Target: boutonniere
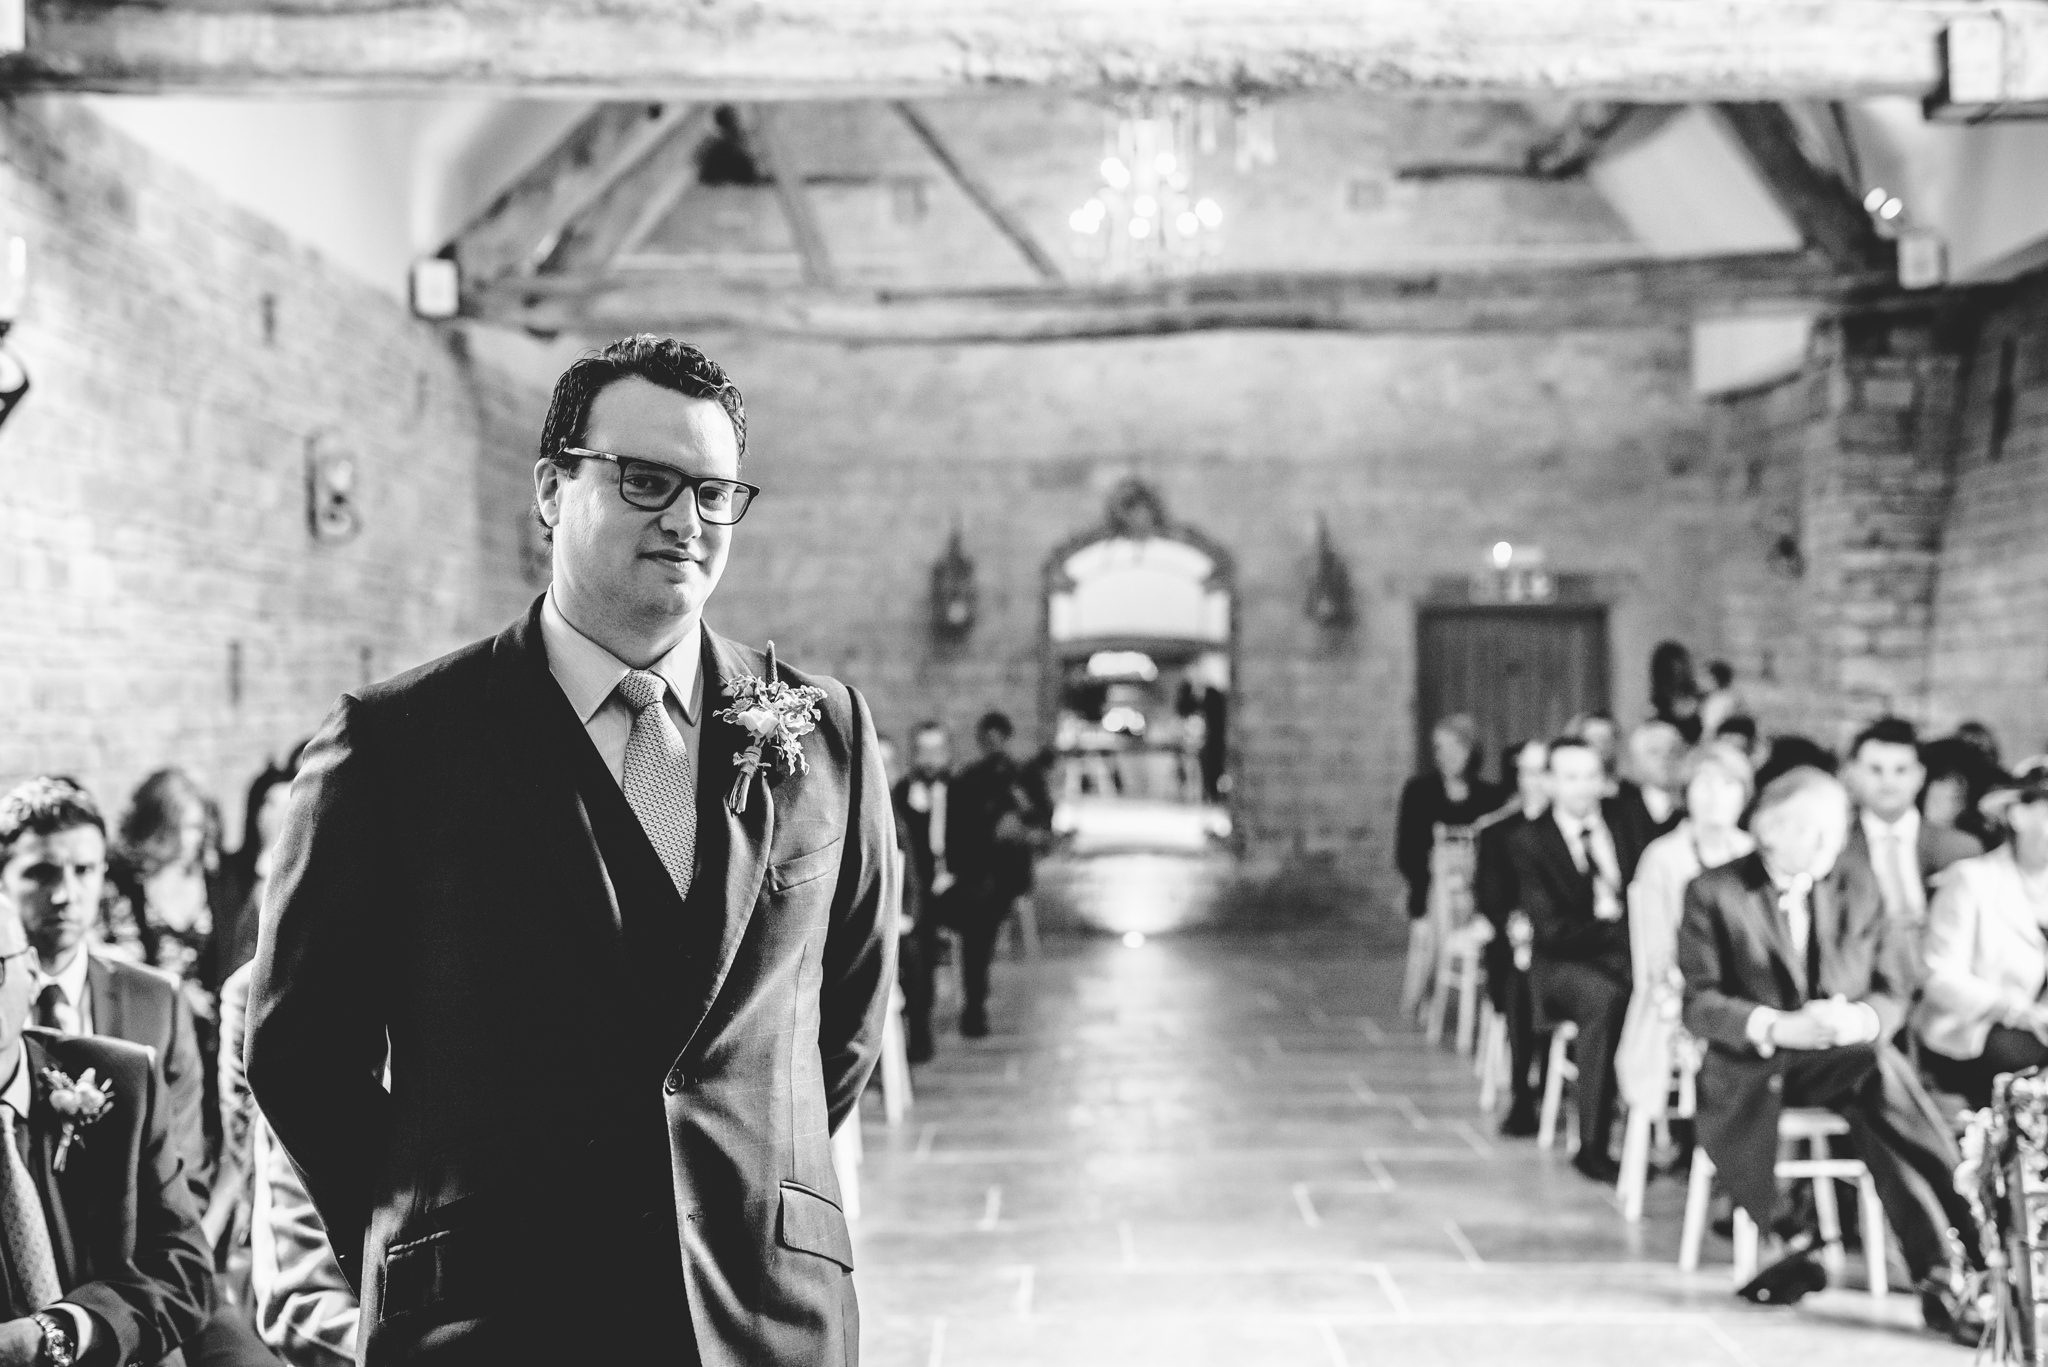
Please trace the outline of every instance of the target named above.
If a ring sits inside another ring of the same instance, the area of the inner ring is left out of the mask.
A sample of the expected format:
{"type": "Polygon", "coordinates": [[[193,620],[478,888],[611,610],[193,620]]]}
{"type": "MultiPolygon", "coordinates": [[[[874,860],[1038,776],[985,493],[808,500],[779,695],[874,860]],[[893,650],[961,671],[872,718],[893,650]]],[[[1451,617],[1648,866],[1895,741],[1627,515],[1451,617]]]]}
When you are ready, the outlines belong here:
{"type": "Polygon", "coordinates": [[[76,1080],[57,1068],[47,1067],[40,1071],[47,1088],[46,1097],[51,1110],[61,1118],[60,1136],[53,1160],[53,1169],[64,1171],[73,1142],[81,1142],[79,1131],[97,1122],[111,1109],[114,1089],[111,1080],[99,1084],[95,1069],[88,1069],[76,1080]]]}
{"type": "Polygon", "coordinates": [[[749,791],[771,745],[785,773],[805,773],[808,769],[800,738],[814,730],[825,693],[814,686],[792,686],[780,680],[773,641],[767,644],[767,677],[747,675],[733,681],[728,694],[733,704],[715,715],[747,732],[751,743],[733,759],[740,771],[725,805],[736,815],[746,811],[749,791]]]}

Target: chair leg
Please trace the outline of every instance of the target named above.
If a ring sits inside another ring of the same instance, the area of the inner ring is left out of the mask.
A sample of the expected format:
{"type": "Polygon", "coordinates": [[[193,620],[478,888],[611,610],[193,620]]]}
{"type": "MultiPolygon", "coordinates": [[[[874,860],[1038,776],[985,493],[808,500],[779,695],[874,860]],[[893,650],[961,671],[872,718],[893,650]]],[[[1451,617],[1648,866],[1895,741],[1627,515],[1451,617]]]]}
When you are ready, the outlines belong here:
{"type": "Polygon", "coordinates": [[[1538,1147],[1546,1151],[1555,1145],[1564,1092],[1566,1043],[1561,1033],[1553,1036],[1539,1119],[1538,1147]]]}
{"type": "Polygon", "coordinates": [[[1866,1172],[1859,1180],[1859,1192],[1863,1246],[1868,1266],[1868,1285],[1872,1298],[1883,1299],[1888,1293],[1888,1234],[1886,1218],[1874,1180],[1866,1172]]]}
{"type": "MultiPolygon", "coordinates": [[[[1820,1235],[1823,1242],[1822,1262],[1831,1279],[1838,1281],[1843,1274],[1845,1261],[1840,1214],[1834,1178],[1826,1176],[1812,1177],[1814,1203],[1820,1235]]],[[[1825,1161],[1829,1156],[1826,1138],[1816,1137],[1809,1142],[1810,1156],[1817,1161],[1825,1161]]]]}
{"type": "Polygon", "coordinates": [[[1478,1003],[1480,998],[1479,957],[1476,949],[1468,949],[1461,959],[1460,968],[1457,1033],[1457,1050],[1461,1056],[1470,1056],[1475,1052],[1478,1003]]]}
{"type": "Polygon", "coordinates": [[[1649,1164],[1652,1122],[1644,1108],[1630,1108],[1626,1115],[1624,1143],[1617,1186],[1623,1219],[1630,1223],[1637,1223],[1642,1219],[1649,1164]]]}
{"type": "Polygon", "coordinates": [[[1035,900],[1032,895],[1026,894],[1016,901],[1013,914],[1017,930],[1017,947],[1025,961],[1035,961],[1039,958],[1040,946],[1035,900]]]}
{"type": "Polygon", "coordinates": [[[1703,1148],[1696,1148],[1689,1176],[1687,1200],[1683,1221],[1679,1259],[1679,1270],[1694,1273],[1698,1269],[1701,1250],[1709,1219],[1713,1184],[1714,1166],[1703,1148]]]}
{"type": "Polygon", "coordinates": [[[899,1126],[914,1104],[903,1014],[904,997],[901,987],[892,987],[890,1006],[884,1017],[880,1066],[886,1124],[892,1128],[899,1126]]]}
{"type": "Polygon", "coordinates": [[[1747,1213],[1738,1207],[1734,1214],[1734,1252],[1733,1279],[1738,1288],[1756,1276],[1759,1263],[1759,1229],[1747,1213]]]}

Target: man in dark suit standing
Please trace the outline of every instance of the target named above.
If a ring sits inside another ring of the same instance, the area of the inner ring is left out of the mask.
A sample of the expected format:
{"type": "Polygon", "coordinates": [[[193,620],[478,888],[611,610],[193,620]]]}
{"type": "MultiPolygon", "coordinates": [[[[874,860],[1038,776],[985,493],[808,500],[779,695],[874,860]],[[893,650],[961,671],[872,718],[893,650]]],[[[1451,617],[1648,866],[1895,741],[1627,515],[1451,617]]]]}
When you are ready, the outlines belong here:
{"type": "Polygon", "coordinates": [[[1843,858],[1868,872],[1879,890],[1887,915],[1917,935],[1925,924],[1931,880],[1953,862],[1983,853],[1981,842],[1965,832],[1924,822],[1917,803],[1927,780],[1917,732],[1911,722],[1886,716],[1865,727],[1853,740],[1844,776],[1853,791],[1857,810],[1843,858]]]}
{"type": "Polygon", "coordinates": [[[1810,1259],[1817,1242],[1781,1197],[1775,1173],[1782,1107],[1826,1107],[1848,1120],[1851,1144],[1869,1169],[1932,1328],[1945,1333],[1972,1326],[1947,1281],[1946,1231],[1960,1230],[1967,1251],[1979,1248],[1974,1222],[1952,1179],[1961,1156],[1907,1061],[1891,1045],[1909,1006],[1909,937],[1889,918],[1867,870],[1842,860],[1850,818],[1847,794],[1836,779],[1813,768],[1797,768],[1776,779],[1760,794],[1751,823],[1759,851],[1699,877],[1688,889],[1677,951],[1685,986],[1684,1024],[1710,1046],[1698,1082],[1697,1133],[1736,1203],[1763,1229],[1788,1237],[1793,1257],[1761,1274],[1744,1292],[1783,1302],[1825,1284],[1825,1272],[1810,1259]]]}
{"type": "Polygon", "coordinates": [[[576,361],[558,382],[535,469],[536,509],[552,540],[553,587],[499,636],[342,699],[306,753],[272,875],[252,997],[247,1073],[261,1110],[301,1172],[362,1308],[365,1365],[541,1362],[853,1364],[859,1353],[853,1258],[830,1149],[875,1065],[894,970],[899,864],[885,778],[866,702],[838,681],[801,674],[711,631],[701,620],[754,489],[738,480],[746,430],[740,393],[713,361],[674,340],[638,336],[576,361]]]}
{"type": "Polygon", "coordinates": [[[61,1361],[92,1367],[159,1362],[201,1327],[214,1300],[211,1268],[156,1068],[146,1048],[104,1038],[68,1038],[27,1026],[37,984],[30,965],[37,953],[6,895],[0,893],[0,1367],[37,1367],[61,1361]]]}
{"type": "Polygon", "coordinates": [[[1535,1077],[1536,1054],[1531,985],[1516,932],[1529,933],[1509,846],[1516,833],[1544,816],[1550,801],[1548,746],[1542,741],[1527,741],[1510,751],[1517,793],[1514,804],[1479,821],[1474,886],[1476,906],[1495,932],[1486,947],[1485,962],[1489,1000],[1507,1022],[1510,1050],[1510,1108],[1500,1130],[1505,1137],[1527,1138],[1538,1133],[1538,1084],[1535,1077]]]}
{"type": "Polygon", "coordinates": [[[1551,808],[1547,818],[1531,821],[1510,838],[1508,847],[1522,907],[1534,927],[1534,954],[1531,973],[1537,1016],[1548,1023],[1570,1021],[1578,1027],[1577,1052],[1580,1149],[1572,1162],[1583,1175],[1610,1184],[1619,1174],[1609,1146],[1617,1093],[1614,1062],[1632,985],[1625,894],[1643,849],[1614,802],[1600,798],[1607,776],[1599,755],[1585,740],[1564,736],[1550,745],[1551,808]]]}
{"type": "Polygon", "coordinates": [[[904,872],[907,906],[914,890],[919,911],[916,924],[903,948],[903,984],[906,997],[908,1059],[914,1063],[928,1061],[933,1055],[932,1016],[940,907],[956,881],[948,866],[946,839],[949,811],[950,764],[949,739],[943,724],[927,720],[912,733],[909,772],[892,788],[892,801],[907,841],[908,863],[904,872]]]}
{"type": "Polygon", "coordinates": [[[994,949],[1002,925],[1016,903],[1031,888],[1036,844],[1051,825],[1051,803],[1042,781],[1009,753],[1015,729],[1006,714],[991,712],[981,717],[975,733],[982,755],[954,776],[949,786],[946,839],[948,867],[957,880],[949,920],[961,933],[964,1006],[960,1025],[962,1035],[975,1039],[990,1033],[986,1009],[994,949]]]}

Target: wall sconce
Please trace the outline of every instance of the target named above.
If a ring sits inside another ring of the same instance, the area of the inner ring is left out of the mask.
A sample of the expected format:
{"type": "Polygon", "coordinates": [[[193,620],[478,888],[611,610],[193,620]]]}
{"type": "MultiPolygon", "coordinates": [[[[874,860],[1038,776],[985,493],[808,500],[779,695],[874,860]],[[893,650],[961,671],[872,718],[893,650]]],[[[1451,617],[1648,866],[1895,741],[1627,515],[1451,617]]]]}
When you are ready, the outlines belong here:
{"type": "Polygon", "coordinates": [[[359,463],[353,451],[340,446],[332,433],[315,433],[308,441],[308,505],[309,527],[316,542],[333,544],[348,541],[361,530],[361,518],[355,502],[359,463]]]}
{"type": "Polygon", "coordinates": [[[1319,515],[1316,524],[1316,552],[1306,598],[1306,613],[1311,622],[1324,630],[1341,631],[1351,626],[1355,620],[1355,609],[1349,569],[1331,543],[1325,519],[1319,515]]]}
{"type": "Polygon", "coordinates": [[[978,601],[974,562],[965,554],[960,530],[956,527],[952,533],[946,551],[933,566],[931,573],[931,605],[933,634],[941,640],[961,640],[971,633],[977,617],[978,601]]]}
{"type": "Polygon", "coordinates": [[[18,316],[26,294],[27,274],[27,245],[24,238],[13,236],[4,241],[4,259],[0,259],[0,424],[4,424],[29,390],[30,381],[24,366],[3,344],[18,316]]]}

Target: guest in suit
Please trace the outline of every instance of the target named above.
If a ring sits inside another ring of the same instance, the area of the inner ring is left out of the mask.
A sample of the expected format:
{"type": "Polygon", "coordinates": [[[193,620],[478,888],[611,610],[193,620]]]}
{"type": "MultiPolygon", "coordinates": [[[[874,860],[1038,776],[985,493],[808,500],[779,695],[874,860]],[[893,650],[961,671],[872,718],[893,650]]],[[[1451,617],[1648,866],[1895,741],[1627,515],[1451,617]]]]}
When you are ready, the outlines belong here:
{"type": "Polygon", "coordinates": [[[1850,1125],[1850,1144],[1871,1172],[1931,1327],[1949,1333],[1962,1313],[1946,1277],[1948,1230],[1961,1230],[1966,1248],[1977,1249],[1976,1229],[1952,1179],[1961,1156],[1907,1061],[1890,1045],[1908,1009],[1903,927],[1887,914],[1869,870],[1841,859],[1851,821],[1847,794],[1836,778],[1802,768],[1778,778],[1760,794],[1751,824],[1759,852],[1699,876],[1688,890],[1679,946],[1687,1029],[1710,1045],[1699,1080],[1697,1132],[1736,1203],[1764,1228],[1787,1238],[1791,1255],[1744,1289],[1754,1298],[1769,1286],[1781,1301],[1826,1282],[1812,1256],[1817,1241],[1779,1192],[1775,1171],[1781,1107],[1819,1107],[1838,1112],[1850,1125]]]}
{"type": "Polygon", "coordinates": [[[1917,937],[1926,919],[1931,879],[1956,861],[1982,853],[1982,843],[1958,830],[1925,823],[1917,805],[1926,777],[1915,727],[1901,718],[1885,717],[1864,728],[1853,741],[1845,774],[1857,804],[1857,817],[1849,835],[1844,858],[1872,872],[1887,913],[1917,937]]]}
{"type": "Polygon", "coordinates": [[[1612,798],[1620,790],[1620,728],[1612,715],[1605,711],[1594,711],[1577,715],[1567,722],[1565,734],[1580,738],[1593,748],[1602,763],[1604,776],[1602,798],[1612,798]]]}
{"type": "MultiPolygon", "coordinates": [[[[146,1047],[159,1068],[169,1135],[196,1208],[207,1212],[215,1201],[216,1165],[203,1114],[207,1092],[193,1014],[176,981],[157,970],[89,950],[87,934],[107,870],[107,846],[101,813],[89,792],[62,777],[41,777],[18,786],[0,800],[0,886],[13,901],[37,954],[34,964],[36,1024],[59,1036],[99,1035],[146,1047]]],[[[183,1347],[189,1367],[274,1363],[233,1306],[223,1305],[183,1347]]],[[[201,1220],[209,1249],[219,1232],[201,1220]]]]}
{"type": "Polygon", "coordinates": [[[1686,760],[1685,817],[1676,829],[1649,844],[1642,856],[1628,894],[1633,990],[1617,1058],[1619,1093],[1629,1109],[1657,1117],[1665,1114],[1677,1050],[1686,1046],[1680,1022],[1684,984],[1675,959],[1686,889],[1699,874],[1745,856],[1754,849],[1754,841],[1738,824],[1752,796],[1752,774],[1746,758],[1736,747],[1716,743],[1696,749],[1686,760]]]}
{"type": "Polygon", "coordinates": [[[1615,1057],[1632,987],[1625,897],[1643,849],[1614,801],[1600,798],[1606,775],[1596,751],[1582,739],[1564,736],[1550,745],[1551,808],[1548,818],[1530,822],[1511,836],[1509,850],[1522,905],[1535,931],[1531,977],[1539,1023],[1573,1022],[1578,1028],[1577,1052],[1580,1147],[1573,1164],[1588,1178],[1611,1185],[1619,1171],[1609,1147],[1616,1100],[1615,1057]]]}
{"type": "Polygon", "coordinates": [[[876,1061],[894,977],[899,864],[875,729],[859,694],[717,635],[702,620],[755,487],[738,480],[746,426],[738,387],[694,347],[643,335],[574,361],[557,386],[534,471],[537,512],[552,539],[552,587],[499,636],[342,699],[306,752],[275,861],[251,999],[247,1073],[262,1112],[302,1174],[361,1309],[364,1366],[528,1361],[741,1364],[854,1364],[859,1352],[852,1249],[834,1170],[831,1133],[850,1118],[876,1061]],[[794,691],[780,717],[738,707],[773,677],[794,691]],[[755,773],[735,763],[762,734],[780,735],[806,762],[770,745],[755,773]],[[801,732],[799,698],[815,701],[815,727],[801,732]],[[390,1085],[377,1081],[389,1040],[390,1085]]]}
{"type": "Polygon", "coordinates": [[[1985,815],[2011,837],[1992,852],[1956,862],[1939,878],[1926,929],[1924,998],[1915,1012],[1915,1027],[1925,1049],[1923,1060],[1937,1083],[1959,1092],[1972,1107],[1987,1106],[1996,1075],[2048,1065],[2048,905],[2048,756],[2028,761],[1984,798],[1985,815]]]}
{"type": "MultiPolygon", "coordinates": [[[[7,895],[0,892],[0,1362],[15,1367],[74,1361],[84,1367],[159,1362],[200,1328],[213,1296],[210,1265],[177,1146],[169,1131],[160,1078],[146,1049],[112,1039],[59,1036],[27,1025],[36,982],[30,968],[37,954],[7,895]],[[93,1105],[92,1094],[66,1087],[60,1101],[57,1078],[83,1084],[89,1072],[99,1099],[94,1120],[60,1106],[93,1105]]],[[[32,878],[79,881],[76,864],[55,866],[39,855],[32,878]]],[[[10,883],[18,887],[27,867],[9,857],[10,883]]]]}
{"type": "Polygon", "coordinates": [[[1474,893],[1477,908],[1494,929],[1484,953],[1488,992],[1494,1008],[1507,1022],[1510,1051],[1510,1107],[1500,1131],[1506,1137],[1529,1137],[1538,1133],[1538,1059],[1527,958],[1530,932],[1508,847],[1516,832],[1545,815],[1550,799],[1547,743],[1527,740],[1510,750],[1516,798],[1481,820],[1476,850],[1474,893]]]}
{"type": "Polygon", "coordinates": [[[1043,784],[1009,753],[1015,729],[1006,714],[991,712],[981,718],[976,731],[981,757],[952,777],[948,785],[945,845],[948,869],[955,876],[949,920],[960,933],[964,1003],[960,1028],[964,1037],[979,1038],[990,1033],[986,1009],[994,950],[1001,927],[1019,898],[1031,889],[1035,851],[1051,827],[1051,802],[1043,784]]]}
{"type": "Polygon", "coordinates": [[[1396,834],[1396,864],[1409,885],[1409,916],[1418,921],[1428,914],[1432,856],[1437,826],[1466,827],[1502,805],[1505,795],[1502,790],[1477,776],[1482,758],[1474,720],[1463,713],[1442,718],[1432,730],[1431,769],[1408,780],[1400,796],[1396,834]]]}
{"type": "Polygon", "coordinates": [[[235,852],[225,860],[235,913],[223,926],[215,928],[223,982],[254,957],[263,904],[278,838],[287,811],[290,791],[305,744],[303,740],[292,747],[281,761],[268,764],[253,780],[246,794],[242,840],[235,852]]]}
{"type": "Polygon", "coordinates": [[[1632,841],[1641,849],[1676,830],[1684,817],[1682,768],[1688,749],[1677,727],[1658,719],[1637,727],[1628,738],[1628,773],[1615,796],[1623,821],[1629,826],[1632,841]]]}
{"type": "Polygon", "coordinates": [[[956,882],[948,867],[946,839],[949,808],[950,741],[944,726],[935,720],[921,723],[912,734],[910,770],[892,789],[892,801],[906,839],[905,902],[915,896],[919,906],[916,929],[904,946],[901,976],[907,1001],[908,1031],[907,1051],[912,1062],[925,1062],[933,1055],[932,1017],[942,904],[956,882]]]}

